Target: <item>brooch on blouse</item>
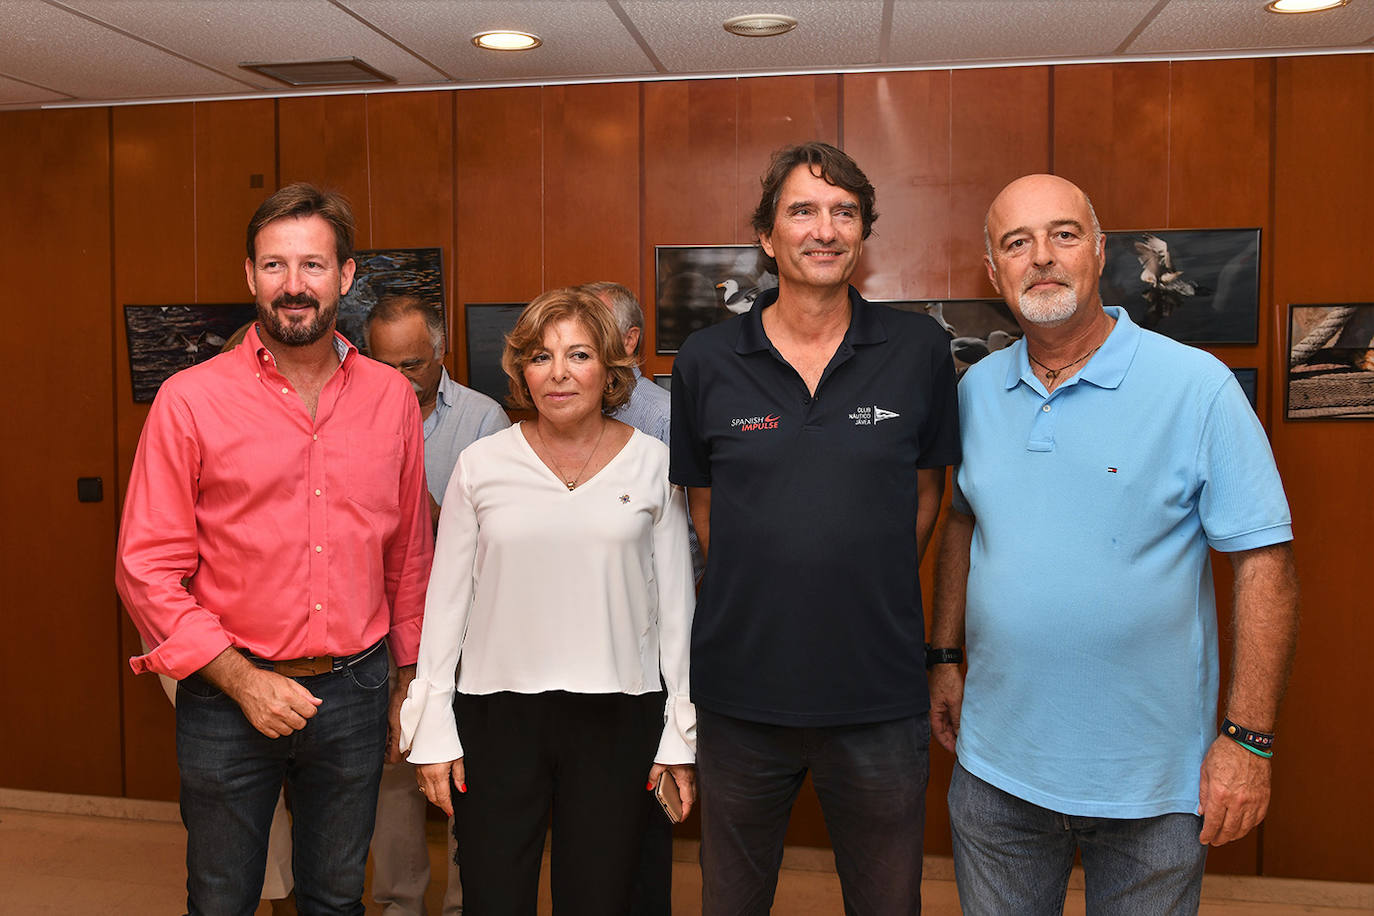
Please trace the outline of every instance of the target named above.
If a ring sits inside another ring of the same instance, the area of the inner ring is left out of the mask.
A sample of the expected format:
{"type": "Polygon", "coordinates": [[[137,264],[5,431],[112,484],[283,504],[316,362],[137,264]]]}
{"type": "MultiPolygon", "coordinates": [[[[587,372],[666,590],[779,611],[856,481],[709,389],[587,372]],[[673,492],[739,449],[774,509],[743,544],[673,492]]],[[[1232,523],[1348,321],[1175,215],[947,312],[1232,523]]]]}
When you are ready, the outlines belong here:
{"type": "Polygon", "coordinates": [[[631,498],[628,493],[623,493],[625,494],[620,495],[619,499],[622,504],[628,504],[631,498]]]}

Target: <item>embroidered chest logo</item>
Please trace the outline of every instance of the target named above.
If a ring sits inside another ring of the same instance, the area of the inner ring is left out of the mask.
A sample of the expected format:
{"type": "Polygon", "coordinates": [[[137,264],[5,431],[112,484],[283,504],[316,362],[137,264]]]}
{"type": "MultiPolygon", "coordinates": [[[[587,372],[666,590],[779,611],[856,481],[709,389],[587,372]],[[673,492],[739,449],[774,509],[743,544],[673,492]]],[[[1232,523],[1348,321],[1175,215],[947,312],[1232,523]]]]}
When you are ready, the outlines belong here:
{"type": "Polygon", "coordinates": [[[780,416],[775,414],[770,415],[731,419],[732,428],[744,432],[775,429],[779,429],[780,416]]]}
{"type": "Polygon", "coordinates": [[[856,407],[848,416],[855,426],[871,426],[886,420],[900,417],[899,413],[873,405],[856,407]]]}
{"type": "Polygon", "coordinates": [[[629,494],[626,493],[619,496],[619,501],[623,504],[628,504],[631,498],[629,494]]]}

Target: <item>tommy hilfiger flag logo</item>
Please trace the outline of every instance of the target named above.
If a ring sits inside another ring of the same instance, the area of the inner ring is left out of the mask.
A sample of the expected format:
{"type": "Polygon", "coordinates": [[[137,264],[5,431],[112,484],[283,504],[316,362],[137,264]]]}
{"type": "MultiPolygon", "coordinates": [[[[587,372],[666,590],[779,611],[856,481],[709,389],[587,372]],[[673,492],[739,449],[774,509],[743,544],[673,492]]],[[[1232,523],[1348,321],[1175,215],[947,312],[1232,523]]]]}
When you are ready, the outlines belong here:
{"type": "Polygon", "coordinates": [[[1113,474],[1118,473],[1118,468],[1114,466],[1107,466],[1107,472],[1113,474]]]}

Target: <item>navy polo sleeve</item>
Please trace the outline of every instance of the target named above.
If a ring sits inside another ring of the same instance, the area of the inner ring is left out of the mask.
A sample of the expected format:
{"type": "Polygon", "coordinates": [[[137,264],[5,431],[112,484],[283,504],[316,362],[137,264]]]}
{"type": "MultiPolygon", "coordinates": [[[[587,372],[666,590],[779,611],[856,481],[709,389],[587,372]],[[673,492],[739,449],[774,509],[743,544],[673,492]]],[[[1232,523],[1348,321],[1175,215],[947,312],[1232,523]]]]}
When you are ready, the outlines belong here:
{"type": "Polygon", "coordinates": [[[687,487],[711,487],[711,473],[709,447],[702,431],[699,410],[700,384],[699,369],[692,355],[689,338],[674,361],[671,389],[669,479],[674,484],[687,487]]]}

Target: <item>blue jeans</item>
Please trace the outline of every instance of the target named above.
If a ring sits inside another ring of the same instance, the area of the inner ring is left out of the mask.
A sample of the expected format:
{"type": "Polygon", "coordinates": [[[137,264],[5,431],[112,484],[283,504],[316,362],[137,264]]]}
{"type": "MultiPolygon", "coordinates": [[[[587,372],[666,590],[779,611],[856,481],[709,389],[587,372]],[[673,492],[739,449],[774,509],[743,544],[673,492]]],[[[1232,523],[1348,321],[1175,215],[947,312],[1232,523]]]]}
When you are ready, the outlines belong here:
{"type": "Polygon", "coordinates": [[[753,723],[698,708],[698,775],[701,798],[701,854],[704,916],[751,916],[768,913],[772,905],[790,811],[808,769],[818,796],[834,853],[847,915],[895,916],[919,913],[926,784],[929,776],[929,714],[886,722],[850,726],[785,727],[753,723]]]}
{"type": "Polygon", "coordinates": [[[176,710],[181,815],[187,830],[188,912],[209,916],[251,914],[258,907],[273,809],[284,778],[292,806],[296,902],[300,914],[363,914],[364,874],[387,735],[388,654],[384,646],[352,666],[321,675],[296,679],[323,702],[303,729],[276,740],[262,735],[248,721],[234,701],[195,674],[179,683],[176,710]]]}
{"type": "Polygon", "coordinates": [[[1179,916],[1197,913],[1207,847],[1200,843],[1201,817],[1180,813],[1133,819],[1070,816],[1042,808],[996,788],[956,764],[948,796],[956,877],[961,906],[966,916],[1017,914],[1021,916],[1062,915],[1075,849],[1081,850],[1085,879],[1086,913],[1131,916],[1179,916]]]}

